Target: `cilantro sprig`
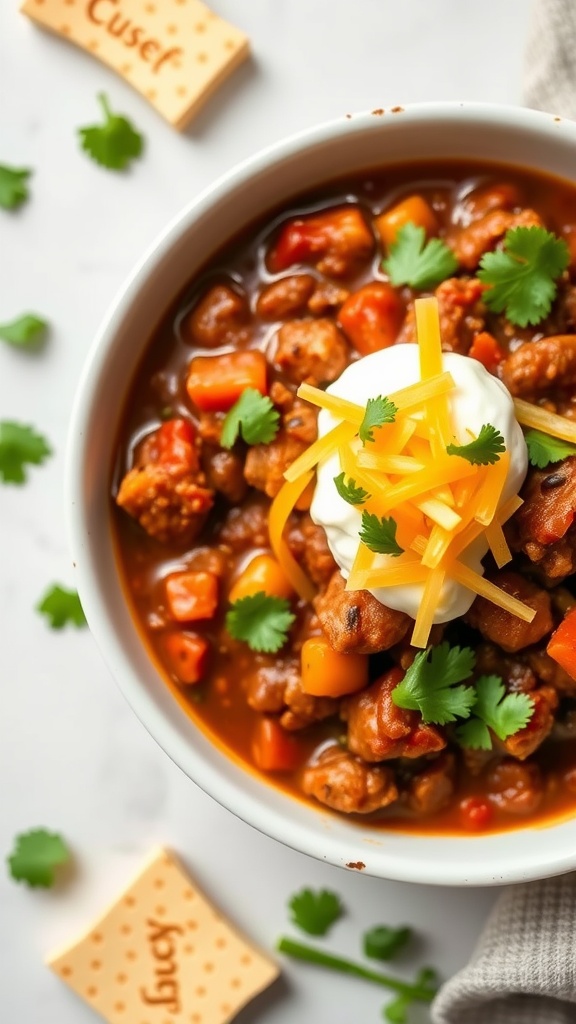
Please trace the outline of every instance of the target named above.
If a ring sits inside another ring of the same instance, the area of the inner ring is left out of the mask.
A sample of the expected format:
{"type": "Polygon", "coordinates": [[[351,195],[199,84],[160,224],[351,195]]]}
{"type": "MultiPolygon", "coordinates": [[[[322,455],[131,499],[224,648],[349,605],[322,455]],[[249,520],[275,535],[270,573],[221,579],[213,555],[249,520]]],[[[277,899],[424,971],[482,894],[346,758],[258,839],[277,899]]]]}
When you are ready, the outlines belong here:
{"type": "Polygon", "coordinates": [[[269,443],[275,438],[279,428],[279,413],[274,407],[269,397],[252,388],[247,388],[225,417],[223,424],[220,444],[225,448],[231,448],[240,435],[247,444],[269,443]]]}
{"type": "Polygon", "coordinates": [[[569,264],[569,251],[565,241],[540,226],[511,228],[505,235],[502,249],[484,254],[480,262],[480,269],[477,276],[483,284],[489,286],[482,296],[489,309],[495,312],[504,312],[511,322],[521,327],[538,324],[548,314],[557,292],[557,281],[569,264]]]}
{"type": "Polygon", "coordinates": [[[551,436],[534,429],[530,429],[524,434],[528,452],[529,460],[532,465],[540,469],[544,469],[550,464],[556,463],[568,457],[576,455],[576,445],[551,436]]]}
{"type": "Polygon", "coordinates": [[[360,439],[364,445],[370,442],[374,442],[374,430],[381,427],[386,424],[394,422],[396,414],[398,410],[395,404],[386,397],[379,396],[368,400],[364,416],[359,428],[358,432],[360,439]]]}
{"type": "Polygon", "coordinates": [[[245,642],[252,650],[267,653],[276,653],[286,642],[288,632],[295,620],[288,601],[278,597],[267,595],[263,590],[240,599],[232,604],[226,615],[225,623],[228,633],[235,639],[245,642]]]}
{"type": "Polygon", "coordinates": [[[463,747],[486,750],[492,749],[492,740],[490,730],[502,741],[524,728],[530,720],[534,711],[534,702],[527,693],[506,693],[505,686],[501,678],[495,675],[488,675],[479,677],[475,684],[476,697],[471,718],[456,729],[457,740],[463,747]]]}
{"type": "Polygon", "coordinates": [[[401,681],[392,692],[392,700],[397,707],[420,711],[424,722],[443,725],[461,718],[468,718],[476,699],[474,686],[458,685],[471,676],[475,662],[475,655],[471,648],[456,646],[452,647],[445,641],[439,645],[419,653],[401,681]]]}
{"type": "Polygon", "coordinates": [[[344,914],[344,908],[338,895],[331,891],[323,889],[315,891],[309,888],[305,888],[292,896],[288,905],[290,909],[292,922],[308,934],[318,936],[326,935],[331,926],[344,914]]]}
{"type": "Polygon", "coordinates": [[[80,629],[87,624],[85,615],[77,592],[63,587],[59,584],[53,584],[45,593],[37,605],[36,610],[45,617],[51,629],[59,630],[68,624],[80,629]]]}
{"type": "Polygon", "coordinates": [[[438,238],[433,238],[426,242],[426,229],[409,221],[398,230],[395,241],[391,244],[388,257],[383,260],[382,266],[394,286],[408,285],[414,289],[421,290],[433,288],[454,273],[458,267],[458,261],[453,251],[445,242],[438,238]]]}
{"type": "Polygon", "coordinates": [[[19,835],[16,837],[13,851],[7,859],[11,877],[16,881],[25,883],[30,887],[51,888],[55,882],[57,869],[66,864],[70,858],[70,852],[63,838],[58,834],[39,828],[19,835]]]}
{"type": "Polygon", "coordinates": [[[38,433],[30,426],[11,421],[0,421],[0,481],[6,483],[23,484],[26,479],[25,465],[40,465],[51,453],[50,446],[44,437],[38,433]]]}
{"type": "Polygon", "coordinates": [[[458,455],[474,465],[491,465],[499,461],[500,455],[506,448],[502,434],[491,424],[487,423],[483,425],[477,437],[472,441],[464,445],[449,444],[446,448],[447,455],[458,455]]]}
{"type": "Polygon", "coordinates": [[[396,541],[397,522],[392,518],[380,517],[363,509],[362,513],[361,528],[359,535],[360,539],[372,552],[394,556],[402,554],[404,550],[396,541]]]}
{"type": "Polygon", "coordinates": [[[366,931],[363,936],[363,950],[366,957],[384,961],[390,961],[411,941],[413,934],[412,928],[406,926],[393,927],[385,925],[378,925],[366,931]]]}
{"type": "Polygon", "coordinates": [[[0,164],[0,207],[7,210],[12,210],[17,208],[28,199],[29,192],[27,183],[32,171],[29,169],[20,169],[0,164]]]}
{"type": "Polygon", "coordinates": [[[105,93],[99,93],[97,98],[102,108],[104,119],[102,124],[78,128],[82,149],[96,162],[107,169],[124,170],[133,160],[142,154],[144,143],[143,137],[126,117],[113,113],[105,93]]]}
{"type": "Polygon", "coordinates": [[[341,472],[339,475],[333,478],[338,493],[343,500],[352,505],[357,505],[366,502],[371,496],[365,489],[358,485],[353,478],[349,478],[347,482],[345,480],[345,473],[341,472]]]}
{"type": "Polygon", "coordinates": [[[37,347],[45,338],[48,327],[48,323],[41,317],[33,313],[26,313],[9,322],[0,324],[0,339],[15,347],[26,348],[37,347]]]}

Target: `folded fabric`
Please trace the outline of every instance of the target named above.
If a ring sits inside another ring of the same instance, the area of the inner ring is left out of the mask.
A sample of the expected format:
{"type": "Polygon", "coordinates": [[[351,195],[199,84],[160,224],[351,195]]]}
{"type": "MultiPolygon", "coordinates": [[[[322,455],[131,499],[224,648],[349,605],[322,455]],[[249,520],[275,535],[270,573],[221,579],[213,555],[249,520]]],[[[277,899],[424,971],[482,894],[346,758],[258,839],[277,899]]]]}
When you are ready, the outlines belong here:
{"type": "Polygon", "coordinates": [[[526,53],[524,92],[524,100],[527,106],[576,119],[576,0],[536,0],[532,14],[526,53]]]}
{"type": "Polygon", "coordinates": [[[509,887],[498,899],[470,963],[443,986],[432,1007],[432,1024],[576,1024],[576,873],[561,877],[509,887]]]}

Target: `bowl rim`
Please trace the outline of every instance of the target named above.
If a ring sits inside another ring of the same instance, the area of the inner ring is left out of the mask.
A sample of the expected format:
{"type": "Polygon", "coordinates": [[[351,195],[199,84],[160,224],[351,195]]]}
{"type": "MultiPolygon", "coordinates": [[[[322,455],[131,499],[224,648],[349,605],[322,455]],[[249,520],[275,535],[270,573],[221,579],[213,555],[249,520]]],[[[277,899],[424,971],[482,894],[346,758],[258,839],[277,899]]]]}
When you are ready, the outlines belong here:
{"type": "MultiPolygon", "coordinates": [[[[65,505],[66,523],[78,590],[91,631],[105,662],[131,708],[153,738],[185,774],[216,801],[262,833],[295,850],[339,866],[347,866],[356,860],[365,863],[365,873],[388,879],[438,885],[485,886],[524,881],[563,873],[576,868],[576,844],[551,842],[534,856],[502,867],[490,860],[490,840],[503,835],[517,835],[526,847],[530,828],[481,836],[414,836],[415,854],[410,858],[388,851],[385,843],[378,847],[363,843],[360,825],[357,843],[323,832],[321,851],[318,847],[318,836],[304,823],[293,821],[281,806],[273,811],[242,788],[243,773],[234,768],[233,779],[211,765],[187,743],[167,716],[162,716],[141,682],[118,633],[108,627],[105,599],[95,582],[82,483],[90,421],[97,384],[105,368],[107,354],[125,317],[137,301],[144,281],[155,270],[198,217],[228,191],[269,166],[343,134],[379,130],[382,118],[381,111],[355,113],[320,123],[267,146],[232,167],[190,201],[157,236],[134,267],[113,300],[90,347],[79,378],[70,421],[65,460],[65,505]],[[461,843],[461,866],[455,870],[453,862],[445,864],[442,856],[429,856],[428,838],[461,843]],[[486,858],[477,864],[466,864],[465,850],[468,843],[486,844],[486,858]]],[[[542,138],[548,133],[562,131],[576,148],[576,123],[538,111],[509,105],[457,101],[417,103],[387,110],[415,123],[438,120],[450,123],[486,122],[489,128],[506,126],[523,129],[542,138]]],[[[564,819],[536,829],[557,838],[564,819]]]]}

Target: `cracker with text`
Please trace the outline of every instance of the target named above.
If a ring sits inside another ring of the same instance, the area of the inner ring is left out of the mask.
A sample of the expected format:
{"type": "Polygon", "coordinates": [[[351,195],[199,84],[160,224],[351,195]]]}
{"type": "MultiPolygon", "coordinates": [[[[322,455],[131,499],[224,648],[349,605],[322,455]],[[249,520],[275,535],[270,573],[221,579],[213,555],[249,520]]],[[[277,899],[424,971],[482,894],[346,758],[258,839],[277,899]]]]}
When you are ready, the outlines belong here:
{"type": "Polygon", "coordinates": [[[115,70],[134,87],[175,127],[183,128],[222,81],[249,55],[249,42],[244,33],[219,17],[199,0],[63,0],[24,0],[21,10],[36,22],[75,43],[115,70]]]}
{"type": "Polygon", "coordinates": [[[52,970],[110,1024],[223,1024],[276,979],[279,967],[250,943],[218,912],[186,874],[171,852],[159,848],[151,856],[141,872],[104,915],[87,930],[78,941],[49,958],[48,963],[52,970]]]}

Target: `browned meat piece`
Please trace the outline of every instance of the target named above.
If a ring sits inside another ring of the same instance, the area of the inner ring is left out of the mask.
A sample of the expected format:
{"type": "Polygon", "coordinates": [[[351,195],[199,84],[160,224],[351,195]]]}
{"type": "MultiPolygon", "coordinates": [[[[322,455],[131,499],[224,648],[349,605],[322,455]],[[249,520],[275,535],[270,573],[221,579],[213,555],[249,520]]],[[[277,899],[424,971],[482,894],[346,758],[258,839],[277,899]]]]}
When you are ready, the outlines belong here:
{"type": "Polygon", "coordinates": [[[316,288],[316,279],[310,274],[297,274],[282,278],[266,286],[260,294],[257,301],[256,312],[263,319],[269,321],[279,320],[299,315],[306,307],[306,303],[316,288]]]}
{"type": "Polygon", "coordinates": [[[335,571],[325,591],[318,595],[314,603],[323,630],[329,642],[334,649],[343,653],[359,653],[370,654],[389,649],[403,638],[412,619],[404,613],[391,609],[382,604],[367,591],[345,591],[345,582],[340,571],[335,571]]]}
{"type": "Polygon", "coordinates": [[[505,655],[501,649],[489,643],[479,644],[476,650],[476,675],[497,675],[502,678],[506,686],[507,691],[512,692],[529,693],[537,688],[538,680],[530,664],[525,659],[529,659],[529,654],[516,658],[512,658],[505,655]]]}
{"type": "Polygon", "coordinates": [[[339,701],[335,699],[316,697],[305,693],[302,689],[297,663],[293,670],[288,676],[286,683],[284,695],[284,702],[287,708],[280,720],[283,727],[287,730],[292,731],[303,728],[314,722],[336,715],[338,711],[339,701]]]}
{"type": "Polygon", "coordinates": [[[329,276],[342,277],[356,272],[371,256],[374,246],[374,238],[358,206],[348,205],[337,209],[329,209],[312,216],[290,220],[282,227],[277,241],[267,260],[273,273],[282,271],[295,263],[312,263],[323,273],[329,276]]]}
{"type": "Polygon", "coordinates": [[[276,380],[271,383],[269,391],[269,396],[274,405],[283,412],[292,408],[296,399],[295,391],[288,387],[282,382],[276,380]]]}
{"type": "MultiPolygon", "coordinates": [[[[405,671],[412,665],[419,652],[417,648],[412,647],[410,643],[410,636],[405,635],[402,641],[397,644],[390,652],[395,664],[405,671]]],[[[447,625],[442,623],[440,624],[434,624],[431,628],[428,641],[429,646],[435,647],[442,642],[443,636],[447,625]]]]}
{"type": "Polygon", "coordinates": [[[341,306],[346,300],[350,294],[348,290],[330,281],[317,281],[317,285],[307,304],[309,312],[316,316],[322,316],[335,310],[341,306]]]}
{"type": "Polygon", "coordinates": [[[455,772],[455,757],[451,754],[443,754],[411,779],[408,789],[408,806],[419,815],[427,815],[436,813],[446,808],[452,800],[455,790],[454,778],[455,772]]]}
{"type": "Polygon", "coordinates": [[[228,285],[219,284],[213,286],[207,291],[184,321],[181,328],[183,337],[194,344],[209,348],[218,347],[225,344],[247,340],[249,336],[248,323],[250,314],[246,298],[228,285]]]}
{"type": "Polygon", "coordinates": [[[542,221],[540,217],[534,210],[524,209],[517,213],[501,209],[492,209],[478,219],[473,221],[467,227],[450,229],[445,239],[447,243],[453,250],[459,262],[465,269],[472,270],[477,267],[483,254],[493,249],[508,230],[518,227],[542,226],[542,221]]]}
{"type": "Polygon", "coordinates": [[[572,528],[576,512],[576,457],[571,457],[543,470],[529,470],[521,495],[525,502],[511,520],[509,530],[511,547],[524,551],[533,563],[537,564],[550,580],[556,581],[576,571],[576,531],[572,528]]]}
{"type": "Polygon", "coordinates": [[[467,194],[461,204],[464,211],[464,220],[466,224],[479,219],[489,212],[497,209],[502,210],[511,210],[522,205],[522,196],[517,186],[507,182],[503,182],[494,185],[482,186],[467,194]]]}
{"type": "Polygon", "coordinates": [[[345,338],[333,322],[327,319],[306,318],[287,322],[280,327],[277,336],[277,345],[273,359],[275,367],[283,371],[291,381],[298,384],[305,380],[321,383],[332,382],[342,373],[348,362],[348,351],[345,338]]]}
{"type": "Polygon", "coordinates": [[[260,502],[255,501],[229,510],[220,529],[218,540],[222,544],[228,546],[234,553],[240,553],[251,548],[264,548],[269,546],[268,519],[268,509],[260,502]]]}
{"type": "Polygon", "coordinates": [[[391,768],[369,766],[335,744],[323,750],[315,760],[307,766],[303,774],[302,787],[305,794],[314,797],[321,803],[339,812],[367,814],[382,809],[395,801],[399,795],[391,768]]]}
{"type": "Polygon", "coordinates": [[[287,664],[281,661],[266,658],[264,664],[258,664],[243,680],[246,691],[247,704],[256,711],[263,713],[278,713],[284,709],[284,693],[286,686],[286,675],[290,668],[287,664]]]}
{"type": "Polygon", "coordinates": [[[205,443],[219,446],[220,442],[223,423],[226,414],[220,412],[214,413],[205,412],[201,414],[198,425],[198,435],[205,443]]]}
{"type": "Polygon", "coordinates": [[[513,396],[534,398],[554,387],[570,388],[576,384],[576,335],[567,334],[543,338],[525,343],[509,354],[502,366],[502,380],[513,396]]]}
{"type": "Polygon", "coordinates": [[[232,504],[236,504],[242,501],[246,493],[247,486],[244,476],[244,463],[242,455],[236,451],[221,449],[212,449],[204,447],[202,460],[208,484],[212,489],[222,494],[232,504]]]}
{"type": "Polygon", "coordinates": [[[317,439],[317,426],[318,410],[305,401],[295,398],[290,407],[283,415],[283,424],[286,435],[309,446],[317,439]]]}
{"type": "Polygon", "coordinates": [[[536,610],[536,615],[531,623],[526,622],[493,604],[485,598],[477,597],[467,615],[467,621],[481,632],[484,638],[498,645],[506,652],[515,652],[535,643],[551,632],[553,626],[550,597],[547,593],[532,582],[519,574],[509,570],[503,570],[491,576],[490,580],[499,588],[536,610]]]}
{"type": "Polygon", "coordinates": [[[486,784],[487,794],[492,803],[501,810],[509,814],[522,815],[535,813],[542,799],[543,793],[542,780],[538,766],[532,763],[523,764],[511,759],[504,759],[491,769],[486,776],[486,784]]]}
{"type": "Polygon", "coordinates": [[[351,752],[372,763],[401,757],[414,758],[441,751],[446,745],[446,739],[439,727],[423,723],[420,713],[399,708],[394,704],[391,694],[405,674],[400,669],[393,668],[368,688],[343,701],[341,713],[348,723],[348,746],[351,752]]]}
{"type": "Polygon", "coordinates": [[[553,659],[542,649],[527,652],[527,658],[532,669],[540,681],[552,687],[562,695],[576,695],[576,681],[553,659]]]}
{"type": "Polygon", "coordinates": [[[194,571],[200,571],[209,573],[219,578],[224,577],[228,570],[229,555],[217,547],[207,546],[196,549],[187,559],[187,568],[194,571]]]}
{"type": "Polygon", "coordinates": [[[534,709],[532,717],[525,728],[507,738],[503,745],[507,753],[518,760],[523,761],[537,749],[550,733],[554,724],[554,712],[558,705],[558,697],[553,687],[542,687],[529,695],[534,703],[534,709]]]}
{"type": "MultiPolygon", "coordinates": [[[[450,278],[439,285],[434,293],[438,300],[441,329],[442,347],[444,351],[454,351],[460,354],[467,354],[470,348],[475,335],[483,330],[485,325],[485,307],[481,300],[483,288],[480,282],[475,278],[450,278]]],[[[414,307],[413,302],[409,307],[398,341],[412,343],[416,343],[416,331],[414,307]]]]}
{"type": "Polygon", "coordinates": [[[305,514],[298,519],[291,522],[288,530],[287,539],[291,552],[297,560],[302,562],[307,573],[314,582],[319,585],[326,585],[332,576],[337,570],[337,566],[329,549],[324,528],[314,524],[309,515],[305,514]]]}
{"type": "Polygon", "coordinates": [[[258,444],[249,448],[246,458],[244,472],[247,483],[271,497],[276,495],[284,482],[283,473],[308,446],[307,443],[297,440],[289,435],[285,429],[281,428],[274,440],[268,444],[258,444]]]}

